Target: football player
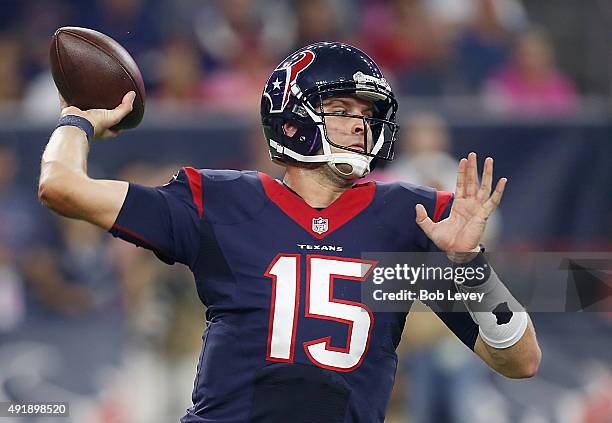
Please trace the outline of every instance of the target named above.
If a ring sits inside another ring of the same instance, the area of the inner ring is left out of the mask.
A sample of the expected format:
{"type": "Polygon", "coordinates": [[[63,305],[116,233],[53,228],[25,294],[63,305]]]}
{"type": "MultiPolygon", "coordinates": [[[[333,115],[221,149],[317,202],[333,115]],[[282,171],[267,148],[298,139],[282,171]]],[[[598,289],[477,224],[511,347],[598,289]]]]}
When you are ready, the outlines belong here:
{"type": "MultiPolygon", "coordinates": [[[[407,313],[375,312],[361,302],[361,285],[376,263],[361,258],[364,251],[444,251],[456,267],[472,267],[486,263],[478,245],[488,217],[499,204],[507,180],[499,180],[492,194],[493,160],[487,157],[479,186],[475,153],[460,161],[455,195],[404,184],[356,183],[382,160],[391,160],[398,129],[396,122],[397,100],[377,65],[361,50],[346,44],[325,42],[310,45],[290,55],[273,72],[265,86],[261,102],[261,119],[271,159],[287,167],[282,182],[259,172],[182,168],[166,186],[147,187],[120,181],[91,179],[87,173],[88,139],[115,136],[111,128],[131,110],[134,93],[130,91],[115,110],[83,110],[66,106],[42,157],[39,196],[44,205],[65,216],[86,220],[129,242],[153,251],[164,263],[184,263],[193,271],[198,293],[206,308],[207,323],[192,396],[193,404],[181,422],[383,422],[395,375],[398,347],[407,313]]],[[[515,378],[531,377],[538,370],[540,352],[529,317],[492,270],[478,285],[456,284],[455,291],[483,293],[481,303],[466,301],[462,312],[435,311],[460,340],[499,373],[515,378]]]]}

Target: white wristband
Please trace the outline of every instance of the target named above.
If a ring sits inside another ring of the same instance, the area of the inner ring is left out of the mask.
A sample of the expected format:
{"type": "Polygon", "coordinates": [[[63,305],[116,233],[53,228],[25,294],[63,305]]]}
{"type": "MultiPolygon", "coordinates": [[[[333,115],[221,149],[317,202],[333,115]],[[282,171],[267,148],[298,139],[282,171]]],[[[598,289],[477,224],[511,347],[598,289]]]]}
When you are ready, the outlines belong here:
{"type": "Polygon", "coordinates": [[[490,267],[490,277],[482,284],[475,286],[467,286],[463,284],[456,284],[459,292],[483,294],[480,300],[463,300],[474,321],[478,325],[481,338],[486,344],[499,349],[511,347],[521,339],[528,325],[528,318],[527,313],[519,302],[515,299],[496,274],[494,270],[490,267]]]}

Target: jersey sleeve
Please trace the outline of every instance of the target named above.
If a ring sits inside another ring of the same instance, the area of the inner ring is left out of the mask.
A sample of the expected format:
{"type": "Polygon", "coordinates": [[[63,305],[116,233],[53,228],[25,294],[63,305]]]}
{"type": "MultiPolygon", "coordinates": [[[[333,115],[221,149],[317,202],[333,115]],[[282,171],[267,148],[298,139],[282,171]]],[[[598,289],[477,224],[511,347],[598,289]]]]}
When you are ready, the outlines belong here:
{"type": "Polygon", "coordinates": [[[202,193],[201,176],[198,171],[192,168],[182,168],[170,182],[160,187],[147,187],[136,184],[130,184],[127,195],[119,214],[110,232],[113,236],[118,237],[136,245],[153,251],[164,263],[172,264],[179,262],[191,267],[196,261],[199,249],[199,230],[202,213],[202,193]]]}
{"type": "MultiPolygon", "coordinates": [[[[479,331],[478,325],[473,320],[468,310],[462,302],[458,302],[452,311],[446,310],[437,303],[427,302],[426,305],[428,305],[446,326],[469,348],[473,351],[479,331]]],[[[447,289],[455,290],[454,286],[447,289]]]]}
{"type": "MultiPolygon", "coordinates": [[[[437,302],[433,301],[426,303],[449,329],[469,348],[473,350],[478,334],[478,326],[473,320],[463,302],[455,302],[441,301],[437,302]]],[[[435,194],[435,201],[428,212],[434,222],[438,222],[447,218],[450,213],[454,198],[453,193],[438,190],[435,194]]],[[[456,288],[453,281],[440,281],[437,290],[445,293],[448,291],[455,292],[456,288]]],[[[428,247],[426,251],[443,254],[441,250],[428,238],[428,247]]],[[[449,262],[440,257],[440,260],[435,259],[435,262],[440,262],[440,265],[449,265],[449,262]]]]}

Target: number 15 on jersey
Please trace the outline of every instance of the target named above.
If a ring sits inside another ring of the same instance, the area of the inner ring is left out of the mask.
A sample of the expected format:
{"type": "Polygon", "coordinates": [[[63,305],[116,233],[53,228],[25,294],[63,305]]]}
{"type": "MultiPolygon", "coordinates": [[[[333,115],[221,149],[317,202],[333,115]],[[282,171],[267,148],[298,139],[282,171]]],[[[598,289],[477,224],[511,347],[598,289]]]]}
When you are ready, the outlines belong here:
{"type": "MultiPolygon", "coordinates": [[[[321,367],[338,371],[353,371],[359,366],[368,349],[371,331],[374,323],[373,313],[367,306],[361,303],[333,297],[334,279],[338,278],[362,283],[377,264],[373,261],[327,256],[307,255],[306,259],[305,308],[305,317],[341,322],[348,326],[347,345],[343,348],[331,346],[331,335],[304,342],[303,346],[307,355],[312,362],[321,367]]],[[[273,280],[267,348],[267,360],[292,363],[294,358],[295,344],[300,296],[300,270],[301,254],[278,254],[264,273],[273,280]]]]}

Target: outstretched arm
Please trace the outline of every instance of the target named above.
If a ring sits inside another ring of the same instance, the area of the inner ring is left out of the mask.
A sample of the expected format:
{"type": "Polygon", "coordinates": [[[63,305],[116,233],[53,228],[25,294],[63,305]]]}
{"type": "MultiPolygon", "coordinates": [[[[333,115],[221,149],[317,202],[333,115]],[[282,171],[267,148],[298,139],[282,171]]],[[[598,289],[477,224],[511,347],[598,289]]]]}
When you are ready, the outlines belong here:
{"type": "MultiPolygon", "coordinates": [[[[40,200],[45,206],[66,217],[81,219],[108,230],[113,224],[118,215],[128,190],[128,182],[92,179],[87,174],[87,158],[89,150],[88,141],[84,131],[74,126],[61,126],[54,131],[42,156],[38,195],[40,200]]],[[[118,134],[110,128],[119,122],[131,111],[135,93],[131,91],[125,95],[121,104],[112,110],[95,109],[83,111],[73,106],[67,107],[62,99],[61,116],[74,115],[87,119],[94,126],[94,138],[104,138],[113,137],[118,134]]]]}
{"type": "Polygon", "coordinates": [[[476,340],[474,351],[487,365],[499,373],[510,378],[526,378],[534,376],[537,372],[541,358],[541,353],[537,341],[534,328],[529,316],[526,317],[529,319],[527,327],[523,335],[518,342],[509,348],[501,349],[495,348],[485,343],[479,335],[476,340]]]}
{"type": "MultiPolygon", "coordinates": [[[[541,353],[530,318],[492,270],[490,277],[479,286],[457,286],[461,290],[481,291],[486,293],[483,302],[477,304],[466,301],[466,305],[475,323],[479,325],[479,334],[473,349],[491,368],[508,377],[515,378],[532,377],[537,371],[541,358],[541,353]],[[499,324],[493,314],[494,308],[505,303],[514,312],[509,322],[499,324]]],[[[476,153],[470,153],[467,159],[462,159],[459,166],[455,196],[449,217],[435,224],[429,217],[424,206],[419,203],[416,207],[416,222],[439,249],[446,252],[450,260],[460,265],[469,265],[478,256],[480,240],[484,231],[487,219],[500,203],[507,181],[504,177],[498,181],[495,190],[491,195],[493,168],[493,159],[488,157],[485,161],[482,182],[478,188],[477,162],[476,153]]]]}

